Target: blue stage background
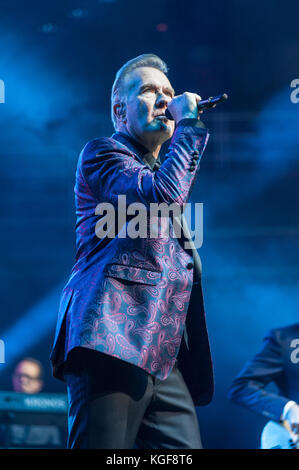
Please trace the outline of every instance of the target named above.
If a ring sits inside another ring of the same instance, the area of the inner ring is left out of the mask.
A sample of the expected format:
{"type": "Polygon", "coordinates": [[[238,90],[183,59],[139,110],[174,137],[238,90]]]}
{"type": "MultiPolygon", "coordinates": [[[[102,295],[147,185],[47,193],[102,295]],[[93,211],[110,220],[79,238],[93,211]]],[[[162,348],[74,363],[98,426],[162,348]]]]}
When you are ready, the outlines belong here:
{"type": "Polygon", "coordinates": [[[200,254],[202,259],[205,302],[216,376],[216,394],[212,404],[198,410],[204,446],[210,448],[257,448],[265,419],[233,404],[227,399],[227,389],[245,362],[260,348],[263,337],[269,329],[298,321],[299,237],[298,205],[299,193],[299,105],[291,101],[291,81],[299,78],[298,1],[212,1],[207,2],[156,0],[150,2],[131,0],[76,0],[44,2],[29,0],[24,4],[12,0],[0,2],[0,77],[5,86],[5,102],[0,104],[0,195],[1,217],[0,248],[1,252],[0,285],[1,306],[0,337],[5,343],[5,363],[0,365],[0,389],[11,389],[11,374],[17,361],[28,355],[41,359],[46,371],[46,392],[63,392],[64,385],[52,378],[48,356],[53,338],[60,293],[72,266],[75,254],[73,185],[78,153],[89,139],[114,133],[110,117],[110,92],[116,71],[125,61],[142,53],[152,52],[162,57],[170,67],[169,77],[177,92],[192,91],[204,97],[227,92],[230,101],[201,116],[212,133],[191,200],[204,203],[204,239],[200,254]]]}

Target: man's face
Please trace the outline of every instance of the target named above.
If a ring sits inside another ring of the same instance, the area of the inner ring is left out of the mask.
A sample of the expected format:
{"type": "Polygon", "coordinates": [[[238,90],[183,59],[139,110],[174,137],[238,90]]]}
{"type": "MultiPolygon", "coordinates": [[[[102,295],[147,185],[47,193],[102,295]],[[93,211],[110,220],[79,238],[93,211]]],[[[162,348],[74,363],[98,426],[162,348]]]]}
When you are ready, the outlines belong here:
{"type": "Polygon", "coordinates": [[[26,361],[21,361],[17,366],[14,372],[13,379],[13,387],[14,391],[23,393],[32,394],[39,393],[42,388],[43,383],[40,378],[40,369],[38,365],[32,362],[26,361]]]}
{"type": "Polygon", "coordinates": [[[127,78],[127,89],[126,112],[126,128],[130,135],[148,147],[159,146],[172,136],[174,129],[174,121],[172,121],[160,116],[164,115],[168,104],[174,96],[174,91],[166,75],[161,71],[151,67],[142,67],[133,71],[127,78]]]}

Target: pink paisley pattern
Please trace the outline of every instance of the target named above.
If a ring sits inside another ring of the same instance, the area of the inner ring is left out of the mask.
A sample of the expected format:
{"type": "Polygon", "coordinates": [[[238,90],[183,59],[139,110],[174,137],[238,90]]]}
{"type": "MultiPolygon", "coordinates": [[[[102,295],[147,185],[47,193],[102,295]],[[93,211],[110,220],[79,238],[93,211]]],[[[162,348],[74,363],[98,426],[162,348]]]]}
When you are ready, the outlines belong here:
{"type": "Polygon", "coordinates": [[[77,222],[76,226],[77,244],[76,262],[62,298],[52,356],[54,368],[62,364],[71,349],[78,346],[91,348],[134,364],[160,379],[165,379],[172,370],[181,344],[191,292],[193,279],[192,256],[180,246],[179,240],[166,232],[167,224],[165,218],[156,218],[150,221],[157,233],[156,238],[134,239],[116,237],[112,240],[97,239],[94,229],[96,224],[95,207],[103,200],[116,204],[118,194],[127,194],[129,204],[131,195],[133,202],[151,200],[160,204],[162,193],[164,199],[186,203],[195,177],[195,172],[189,171],[194,148],[202,153],[207,141],[207,130],[188,127],[188,131],[177,130],[169,148],[169,155],[156,174],[144,166],[137,154],[131,152],[126,146],[111,138],[99,139],[90,142],[81,153],[77,169],[75,190],[77,222]],[[113,185],[117,178],[117,187],[113,185]]]}

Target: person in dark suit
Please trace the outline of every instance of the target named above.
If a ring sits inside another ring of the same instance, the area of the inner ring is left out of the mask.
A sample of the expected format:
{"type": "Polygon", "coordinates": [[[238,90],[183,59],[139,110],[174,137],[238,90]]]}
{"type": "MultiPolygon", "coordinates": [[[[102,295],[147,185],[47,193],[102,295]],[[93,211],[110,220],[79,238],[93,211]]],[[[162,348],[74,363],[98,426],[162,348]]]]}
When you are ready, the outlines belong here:
{"type": "Polygon", "coordinates": [[[233,382],[229,390],[229,398],[236,403],[244,406],[272,420],[279,422],[284,420],[288,421],[290,428],[295,434],[299,434],[299,323],[297,323],[286,327],[270,330],[264,340],[264,343],[260,351],[247,363],[233,382]],[[266,390],[265,387],[272,382],[275,383],[278,389],[279,393],[274,393],[266,390]]]}
{"type": "Polygon", "coordinates": [[[126,63],[118,72],[113,86],[111,103],[112,117],[116,132],[109,138],[98,138],[88,142],[81,153],[77,168],[75,189],[77,250],[76,263],[62,294],[54,343],[51,358],[54,376],[66,381],[69,398],[69,434],[68,447],[73,448],[131,448],[135,445],[144,448],[201,448],[201,442],[195,406],[210,403],[213,391],[213,376],[201,285],[201,265],[199,256],[189,236],[186,229],[180,238],[172,230],[166,231],[167,223],[174,229],[176,219],[180,226],[184,225],[183,208],[189,197],[209,135],[207,129],[200,119],[197,103],[201,98],[195,93],[186,93],[176,96],[167,76],[167,65],[155,54],[144,54],[126,63]],[[153,216],[151,212],[152,204],[162,204],[180,209],[180,217],[153,216]],[[144,216],[139,222],[144,236],[132,236],[132,214],[136,213],[136,202],[144,216]],[[159,159],[160,145],[172,138],[164,162],[159,159]],[[168,106],[175,120],[167,119],[164,112],[168,106]],[[108,213],[112,208],[118,216],[112,218],[108,213]],[[129,207],[134,208],[128,217],[129,207]]]}

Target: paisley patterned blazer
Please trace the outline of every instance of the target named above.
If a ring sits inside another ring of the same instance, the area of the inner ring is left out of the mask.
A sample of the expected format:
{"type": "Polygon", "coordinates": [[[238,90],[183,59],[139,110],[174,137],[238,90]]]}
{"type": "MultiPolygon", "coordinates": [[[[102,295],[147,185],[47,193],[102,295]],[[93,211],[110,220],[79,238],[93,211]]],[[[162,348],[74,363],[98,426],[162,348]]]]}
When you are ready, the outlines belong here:
{"type": "Polygon", "coordinates": [[[183,238],[177,238],[171,230],[165,231],[166,217],[153,217],[150,211],[151,203],[175,204],[181,208],[187,202],[198,171],[200,158],[205,148],[209,135],[203,123],[194,119],[184,119],[178,125],[171,140],[166,157],[160,167],[155,172],[144,161],[141,146],[124,134],[117,132],[110,138],[98,138],[87,143],[80,155],[76,173],[75,196],[77,221],[76,226],[76,241],[77,249],[76,262],[61,297],[55,337],[51,357],[54,376],[63,380],[63,368],[70,351],[77,347],[90,348],[135,365],[162,380],[168,377],[176,360],[188,386],[195,404],[206,404],[211,400],[213,389],[213,376],[201,285],[200,260],[196,249],[184,249],[183,238]],[[119,219],[118,195],[125,196],[125,211],[131,203],[142,203],[145,209],[146,233],[144,237],[134,238],[125,235],[133,215],[119,219]],[[107,222],[105,236],[99,238],[97,229],[105,217],[99,209],[99,203],[110,203],[117,213],[117,228],[107,222]]]}

